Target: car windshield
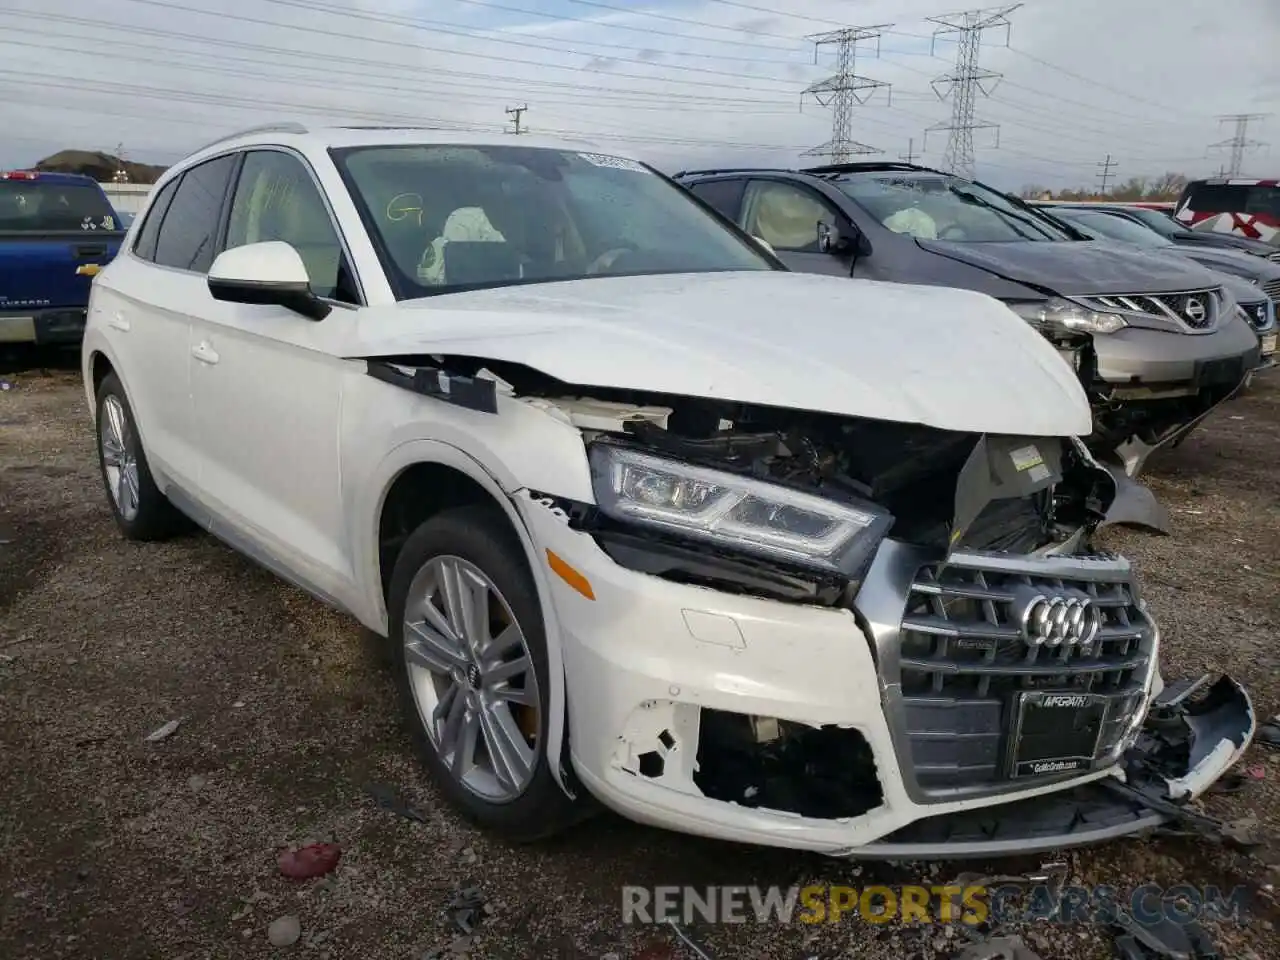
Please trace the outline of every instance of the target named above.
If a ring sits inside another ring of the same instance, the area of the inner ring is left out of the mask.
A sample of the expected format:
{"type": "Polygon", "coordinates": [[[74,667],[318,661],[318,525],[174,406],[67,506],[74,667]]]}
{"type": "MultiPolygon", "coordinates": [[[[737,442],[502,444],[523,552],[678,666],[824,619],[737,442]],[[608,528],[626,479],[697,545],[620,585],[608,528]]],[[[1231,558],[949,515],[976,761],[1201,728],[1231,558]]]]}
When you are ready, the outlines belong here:
{"type": "Polygon", "coordinates": [[[90,184],[15,179],[0,181],[0,232],[35,233],[75,231],[114,231],[122,229],[112,208],[98,188],[90,184]]]}
{"type": "Polygon", "coordinates": [[[407,145],[334,149],[333,156],[366,221],[398,299],[409,299],[471,289],[602,276],[772,270],[779,268],[753,243],[717,219],[682,189],[636,161],[587,152],[520,146],[407,145]]]}
{"type": "Polygon", "coordinates": [[[1073,224],[1078,224],[1089,232],[1122,242],[1149,249],[1173,247],[1172,241],[1143,225],[1123,217],[1101,212],[1070,210],[1049,211],[1073,224]]]}
{"type": "Polygon", "coordinates": [[[1177,222],[1167,215],[1157,210],[1132,206],[1124,211],[1125,216],[1138,220],[1145,226],[1162,236],[1171,239],[1176,235],[1185,231],[1177,222]]]}
{"type": "Polygon", "coordinates": [[[1011,201],[1002,194],[968,181],[942,174],[887,173],[851,174],[836,179],[837,186],[889,230],[919,238],[963,242],[1041,241],[1065,241],[1073,238],[1045,219],[1011,201]]]}

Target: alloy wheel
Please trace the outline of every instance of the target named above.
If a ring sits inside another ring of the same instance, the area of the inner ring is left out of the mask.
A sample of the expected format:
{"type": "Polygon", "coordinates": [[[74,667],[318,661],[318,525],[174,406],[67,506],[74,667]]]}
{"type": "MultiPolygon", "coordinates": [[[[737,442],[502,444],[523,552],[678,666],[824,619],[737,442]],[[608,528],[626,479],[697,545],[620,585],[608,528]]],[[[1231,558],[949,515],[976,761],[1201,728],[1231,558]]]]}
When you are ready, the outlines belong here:
{"type": "Polygon", "coordinates": [[[125,521],[131,521],[137,516],[139,508],[139,472],[136,454],[133,449],[130,426],[122,402],[114,395],[109,395],[103,400],[100,428],[102,458],[109,492],[116,508],[125,521]]]}
{"type": "Polygon", "coordinates": [[[492,803],[508,803],[521,795],[531,782],[536,767],[541,708],[536,673],[524,635],[509,605],[493,581],[475,565],[456,556],[437,556],[422,567],[410,586],[405,614],[403,652],[413,696],[430,741],[450,775],[477,796],[492,803]]]}

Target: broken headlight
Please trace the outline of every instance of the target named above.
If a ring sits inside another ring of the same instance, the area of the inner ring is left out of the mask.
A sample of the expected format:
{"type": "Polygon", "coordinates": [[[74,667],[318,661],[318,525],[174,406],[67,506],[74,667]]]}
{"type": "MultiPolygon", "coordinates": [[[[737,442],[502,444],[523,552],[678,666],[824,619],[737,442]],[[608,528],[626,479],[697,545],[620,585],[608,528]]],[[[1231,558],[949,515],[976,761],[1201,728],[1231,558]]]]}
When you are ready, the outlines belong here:
{"type": "Polygon", "coordinates": [[[609,443],[596,442],[589,450],[595,496],[600,510],[610,518],[778,561],[850,576],[856,575],[891,525],[892,515],[874,504],[841,502],[744,476],[661,457],[609,443]]]}
{"type": "Polygon", "coordinates": [[[1119,313],[1098,312],[1065,299],[1056,297],[1037,301],[1006,301],[1006,305],[1014,312],[1037,328],[1050,332],[1063,333],[1109,334],[1117,332],[1128,324],[1119,313]]]}

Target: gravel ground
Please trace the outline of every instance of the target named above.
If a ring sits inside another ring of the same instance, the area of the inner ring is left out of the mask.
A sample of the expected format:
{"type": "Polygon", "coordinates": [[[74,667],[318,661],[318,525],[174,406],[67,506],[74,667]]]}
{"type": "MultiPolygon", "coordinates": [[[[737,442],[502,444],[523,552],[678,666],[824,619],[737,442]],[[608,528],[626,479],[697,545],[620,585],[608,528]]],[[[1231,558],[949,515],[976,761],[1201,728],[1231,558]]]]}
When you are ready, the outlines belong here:
{"type": "MultiPolygon", "coordinates": [[[[694,958],[666,929],[622,925],[620,884],[940,883],[975,865],[861,865],[680,837],[602,816],[552,844],[516,849],[481,835],[439,806],[400,729],[378,644],[364,631],[204,536],[158,545],[131,545],[118,537],[104,502],[83,393],[73,371],[34,371],[8,376],[0,405],[0,957],[262,957],[291,952],[312,957],[417,960],[433,952],[495,958],[694,958]],[[344,851],[338,869],[323,881],[285,881],[275,863],[282,846],[334,839],[344,851]],[[459,888],[478,886],[492,907],[472,939],[461,938],[443,908],[459,888]],[[425,815],[419,823],[376,808],[362,789],[369,782],[391,785],[425,815]],[[299,919],[302,937],[289,949],[271,946],[267,927],[283,915],[299,919]],[[174,734],[154,744],[143,738],[170,720],[182,721],[174,734]]],[[[1280,710],[1276,647],[1280,615],[1280,511],[1275,464],[1280,445],[1280,375],[1273,374],[1216,417],[1185,446],[1154,463],[1150,483],[1174,516],[1174,537],[1112,532],[1112,544],[1139,561],[1163,632],[1165,674],[1228,671],[1248,685],[1263,716],[1280,710]]],[[[1279,915],[1268,891],[1280,854],[1246,858],[1189,838],[1121,842],[1067,857],[1072,883],[1250,885],[1254,917],[1249,924],[1214,928],[1227,957],[1280,957],[1279,915]]],[[[937,928],[867,927],[854,922],[819,927],[730,925],[695,930],[708,955],[723,958],[949,957],[957,944],[937,928]]],[[[1218,816],[1280,823],[1279,755],[1256,746],[1244,761],[1266,773],[1240,793],[1211,797],[1206,806],[1218,816]]],[[[1103,931],[1042,925],[1022,931],[1043,960],[1112,956],[1103,931]]],[[[989,864],[996,873],[1035,867],[1034,861],[989,864]]]]}

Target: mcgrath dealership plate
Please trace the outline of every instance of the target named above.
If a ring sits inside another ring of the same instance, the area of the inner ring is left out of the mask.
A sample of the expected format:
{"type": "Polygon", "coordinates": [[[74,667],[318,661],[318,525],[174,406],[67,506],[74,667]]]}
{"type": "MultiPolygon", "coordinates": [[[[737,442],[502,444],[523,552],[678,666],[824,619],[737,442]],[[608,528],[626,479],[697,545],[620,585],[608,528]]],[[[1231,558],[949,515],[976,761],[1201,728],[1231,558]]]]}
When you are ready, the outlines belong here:
{"type": "Polygon", "coordinates": [[[1095,759],[1110,700],[1104,695],[1064,691],[1029,691],[1018,694],[1014,702],[1015,720],[1010,751],[1009,774],[1011,778],[1065,774],[1088,771],[1095,759]]]}

